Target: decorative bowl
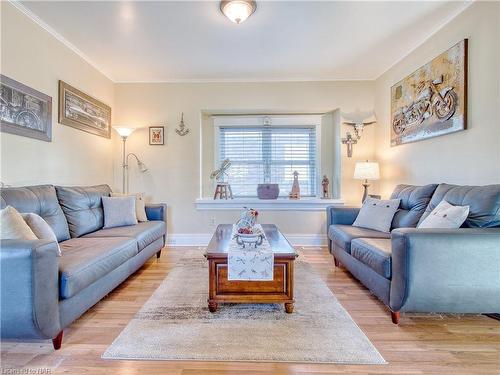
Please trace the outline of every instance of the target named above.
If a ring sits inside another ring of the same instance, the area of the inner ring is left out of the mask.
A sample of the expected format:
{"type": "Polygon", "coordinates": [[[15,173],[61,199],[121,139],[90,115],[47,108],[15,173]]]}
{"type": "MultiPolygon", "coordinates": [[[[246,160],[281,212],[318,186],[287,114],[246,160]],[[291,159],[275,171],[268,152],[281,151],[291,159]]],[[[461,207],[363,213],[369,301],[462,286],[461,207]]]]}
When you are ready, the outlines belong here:
{"type": "Polygon", "coordinates": [[[263,235],[260,233],[244,234],[236,233],[235,236],[236,241],[238,245],[242,246],[244,248],[248,246],[249,247],[253,247],[255,248],[263,243],[263,235]]]}

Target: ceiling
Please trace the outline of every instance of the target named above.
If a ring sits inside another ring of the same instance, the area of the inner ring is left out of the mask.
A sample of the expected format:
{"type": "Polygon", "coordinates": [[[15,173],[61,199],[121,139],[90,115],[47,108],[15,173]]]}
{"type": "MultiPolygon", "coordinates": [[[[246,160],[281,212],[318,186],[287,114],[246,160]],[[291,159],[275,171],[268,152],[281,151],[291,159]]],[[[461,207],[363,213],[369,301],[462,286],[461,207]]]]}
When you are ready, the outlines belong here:
{"type": "Polygon", "coordinates": [[[14,4],[71,47],[114,82],[235,81],[358,80],[375,79],[469,5],[469,2],[439,1],[403,2],[258,1],[257,11],[245,22],[239,25],[232,23],[221,14],[218,1],[166,1],[160,2],[106,1],[21,1],[14,4]]]}

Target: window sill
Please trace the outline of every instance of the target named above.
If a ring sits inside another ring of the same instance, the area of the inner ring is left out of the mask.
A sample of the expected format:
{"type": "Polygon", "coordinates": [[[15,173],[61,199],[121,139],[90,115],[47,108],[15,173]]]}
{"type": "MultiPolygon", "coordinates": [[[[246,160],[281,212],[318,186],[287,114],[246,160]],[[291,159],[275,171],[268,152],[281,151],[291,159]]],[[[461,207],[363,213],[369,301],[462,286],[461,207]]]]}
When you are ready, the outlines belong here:
{"type": "Polygon", "coordinates": [[[305,198],[298,200],[292,200],[285,198],[281,198],[274,200],[263,200],[256,198],[240,198],[224,200],[219,199],[215,200],[210,198],[202,198],[195,201],[196,209],[199,210],[240,210],[245,206],[259,210],[278,211],[324,211],[327,206],[336,205],[342,205],[345,203],[340,199],[329,199],[305,198]]]}

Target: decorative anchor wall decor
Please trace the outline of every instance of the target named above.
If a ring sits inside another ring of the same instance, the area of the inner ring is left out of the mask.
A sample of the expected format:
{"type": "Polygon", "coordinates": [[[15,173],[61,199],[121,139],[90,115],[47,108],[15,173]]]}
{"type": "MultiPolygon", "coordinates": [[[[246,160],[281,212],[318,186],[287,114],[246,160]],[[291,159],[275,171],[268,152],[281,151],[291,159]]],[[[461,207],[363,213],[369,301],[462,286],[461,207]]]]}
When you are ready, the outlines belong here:
{"type": "Polygon", "coordinates": [[[350,132],[347,132],[346,134],[346,138],[342,138],[342,144],[346,144],[347,146],[347,157],[352,157],[353,149],[353,145],[356,144],[357,144],[357,140],[353,138],[350,132]]]}
{"type": "Polygon", "coordinates": [[[176,131],[176,133],[181,136],[184,136],[188,134],[190,130],[185,124],[183,120],[183,114],[182,112],[181,119],[181,120],[179,124],[179,128],[174,130],[176,131]]]}

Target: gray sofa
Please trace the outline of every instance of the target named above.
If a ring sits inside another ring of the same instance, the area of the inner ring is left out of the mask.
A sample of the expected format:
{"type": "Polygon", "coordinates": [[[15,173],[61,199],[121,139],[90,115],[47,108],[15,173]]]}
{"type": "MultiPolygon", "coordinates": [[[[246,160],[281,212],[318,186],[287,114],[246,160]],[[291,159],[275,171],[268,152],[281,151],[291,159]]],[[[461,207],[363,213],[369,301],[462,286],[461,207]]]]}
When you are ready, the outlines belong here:
{"type": "Polygon", "coordinates": [[[500,185],[476,186],[461,186],[442,184],[421,186],[398,185],[390,198],[401,198],[400,206],[393,220],[391,234],[352,226],[360,208],[331,206],[327,208],[327,227],[330,251],[334,257],[335,266],[343,265],[377,297],[390,308],[393,322],[398,324],[401,312],[472,313],[500,313],[500,185]],[[470,214],[461,229],[417,229],[416,227],[443,199],[454,205],[470,205],[470,214]]]}
{"type": "Polygon", "coordinates": [[[6,339],[53,339],[54,349],[60,349],[63,329],[79,317],[144,264],[146,260],[155,254],[159,257],[164,246],[166,233],[166,206],[162,204],[146,205],[146,213],[149,221],[131,226],[103,229],[103,213],[101,197],[110,195],[111,189],[106,185],[83,187],[64,187],[48,185],[1,189],[1,208],[9,204],[22,213],[33,212],[43,217],[55,232],[63,256],[58,256],[57,243],[38,240],[32,241],[2,240],[0,249],[1,279],[1,338],[6,339]]]}

